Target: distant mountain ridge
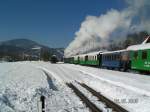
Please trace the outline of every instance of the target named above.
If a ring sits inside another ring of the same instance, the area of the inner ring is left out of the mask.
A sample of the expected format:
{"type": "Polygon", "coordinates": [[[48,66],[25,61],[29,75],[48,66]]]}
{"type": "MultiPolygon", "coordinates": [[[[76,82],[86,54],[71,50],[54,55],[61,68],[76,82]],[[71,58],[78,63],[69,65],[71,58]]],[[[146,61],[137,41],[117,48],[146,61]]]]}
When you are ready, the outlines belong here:
{"type": "Polygon", "coordinates": [[[44,51],[48,51],[50,54],[58,56],[60,58],[64,57],[63,56],[64,48],[50,48],[47,46],[42,45],[32,40],[26,39],[15,39],[11,40],[0,42],[0,57],[13,55],[17,55],[19,56],[23,54],[24,53],[30,55],[37,55],[37,54],[39,51],[32,49],[35,48],[41,48],[43,52],[44,51]]]}
{"type": "Polygon", "coordinates": [[[12,40],[11,40],[0,42],[0,45],[3,45],[8,46],[6,45],[11,46],[13,46],[22,48],[26,48],[24,49],[28,48],[28,49],[33,47],[40,46],[44,46],[42,45],[41,45],[34,41],[27,39],[14,39],[12,40]]]}

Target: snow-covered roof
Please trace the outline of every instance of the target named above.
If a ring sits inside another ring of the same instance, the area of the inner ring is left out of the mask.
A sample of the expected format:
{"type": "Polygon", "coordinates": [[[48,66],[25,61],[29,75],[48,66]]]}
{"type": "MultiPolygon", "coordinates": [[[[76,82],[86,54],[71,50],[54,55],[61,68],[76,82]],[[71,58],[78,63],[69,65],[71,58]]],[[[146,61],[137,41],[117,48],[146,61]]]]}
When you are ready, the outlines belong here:
{"type": "Polygon", "coordinates": [[[102,52],[103,51],[96,51],[98,52],[93,52],[85,54],[86,55],[96,55],[102,52]]]}
{"type": "Polygon", "coordinates": [[[42,48],[38,46],[36,47],[30,48],[33,50],[40,50],[42,48]]]}
{"type": "Polygon", "coordinates": [[[93,52],[84,54],[77,55],[73,57],[75,57],[79,56],[82,57],[83,55],[83,57],[87,55],[96,55],[102,52],[103,51],[95,51],[97,52],[93,52]]]}
{"type": "Polygon", "coordinates": [[[104,54],[115,53],[127,51],[129,50],[124,49],[123,50],[111,51],[102,52],[101,54],[104,54]]]}
{"type": "Polygon", "coordinates": [[[150,49],[150,43],[144,43],[146,44],[133,45],[128,47],[127,50],[139,50],[150,49]]]}

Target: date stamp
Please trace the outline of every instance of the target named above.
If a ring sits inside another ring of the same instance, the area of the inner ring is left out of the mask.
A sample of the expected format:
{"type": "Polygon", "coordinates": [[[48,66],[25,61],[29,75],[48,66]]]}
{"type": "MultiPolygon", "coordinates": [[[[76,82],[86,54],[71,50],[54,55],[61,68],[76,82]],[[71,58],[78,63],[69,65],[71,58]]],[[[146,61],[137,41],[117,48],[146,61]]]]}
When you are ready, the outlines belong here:
{"type": "Polygon", "coordinates": [[[138,98],[132,98],[126,99],[128,98],[123,98],[121,99],[114,99],[114,102],[117,103],[130,103],[134,104],[139,102],[138,98]]]}

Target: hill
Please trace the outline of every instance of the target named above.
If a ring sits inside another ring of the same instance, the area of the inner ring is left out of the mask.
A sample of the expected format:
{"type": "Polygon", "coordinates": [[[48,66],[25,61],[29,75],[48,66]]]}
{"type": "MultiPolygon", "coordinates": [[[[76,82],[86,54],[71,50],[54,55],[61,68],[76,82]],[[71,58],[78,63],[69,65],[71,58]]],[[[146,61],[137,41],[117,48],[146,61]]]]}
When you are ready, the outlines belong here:
{"type": "Polygon", "coordinates": [[[47,46],[42,45],[34,41],[27,39],[14,39],[12,40],[11,40],[0,42],[0,55],[1,59],[3,57],[10,57],[14,59],[14,58],[18,60],[22,60],[27,57],[29,58],[29,57],[33,59],[33,58],[35,59],[39,58],[42,53],[47,52],[50,56],[52,55],[56,55],[60,60],[63,56],[64,49],[62,48],[50,48],[47,46]]]}

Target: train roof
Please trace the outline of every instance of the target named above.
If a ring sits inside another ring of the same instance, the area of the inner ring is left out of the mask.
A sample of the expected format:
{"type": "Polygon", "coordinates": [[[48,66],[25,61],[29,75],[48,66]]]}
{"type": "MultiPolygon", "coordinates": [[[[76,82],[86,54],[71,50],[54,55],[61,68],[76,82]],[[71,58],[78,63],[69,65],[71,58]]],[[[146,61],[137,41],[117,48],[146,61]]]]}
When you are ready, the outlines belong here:
{"type": "Polygon", "coordinates": [[[84,54],[77,55],[73,57],[81,56],[82,58],[82,56],[91,55],[96,55],[101,53],[103,51],[95,51],[97,52],[93,52],[84,54]]]}
{"type": "Polygon", "coordinates": [[[127,50],[139,50],[150,49],[150,43],[145,43],[143,44],[133,45],[128,47],[127,50]]]}
{"type": "Polygon", "coordinates": [[[129,50],[125,49],[124,49],[122,50],[110,51],[103,52],[100,54],[104,54],[117,53],[127,51],[129,50]]]}
{"type": "Polygon", "coordinates": [[[98,52],[93,52],[85,54],[86,55],[96,55],[102,52],[103,51],[96,51],[98,52]]]}

